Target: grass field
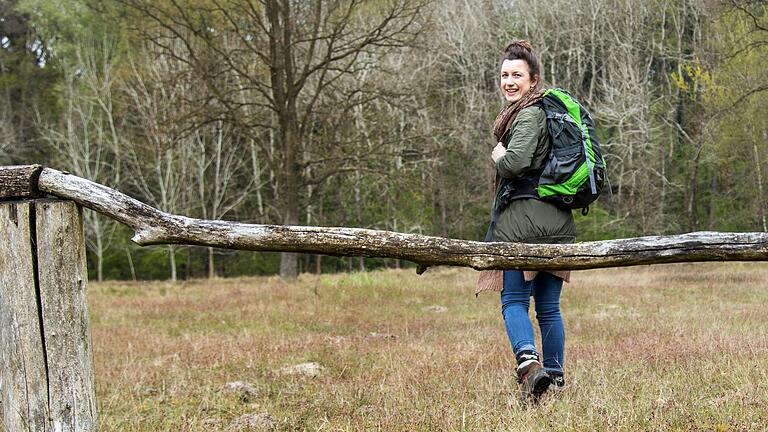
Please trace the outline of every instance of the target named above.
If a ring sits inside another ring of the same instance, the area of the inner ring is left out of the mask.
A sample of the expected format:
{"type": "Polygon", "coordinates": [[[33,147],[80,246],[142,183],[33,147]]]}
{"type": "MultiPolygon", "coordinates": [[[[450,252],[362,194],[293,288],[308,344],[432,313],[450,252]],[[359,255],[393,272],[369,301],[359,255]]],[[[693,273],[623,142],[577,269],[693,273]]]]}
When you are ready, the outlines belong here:
{"type": "Polygon", "coordinates": [[[563,294],[563,314],[566,321],[567,387],[549,394],[538,407],[518,402],[511,351],[504,332],[496,293],[473,297],[474,270],[434,269],[419,277],[409,270],[301,277],[293,284],[274,278],[233,279],[179,283],[91,283],[91,316],[102,431],[226,431],[241,415],[268,413],[275,430],[375,430],[390,431],[513,430],[768,430],[768,265],[738,263],[652,266],[577,272],[563,294]],[[282,373],[281,368],[307,362],[318,362],[324,369],[315,377],[282,373]],[[246,381],[256,390],[248,394],[224,391],[226,382],[246,381]]]}

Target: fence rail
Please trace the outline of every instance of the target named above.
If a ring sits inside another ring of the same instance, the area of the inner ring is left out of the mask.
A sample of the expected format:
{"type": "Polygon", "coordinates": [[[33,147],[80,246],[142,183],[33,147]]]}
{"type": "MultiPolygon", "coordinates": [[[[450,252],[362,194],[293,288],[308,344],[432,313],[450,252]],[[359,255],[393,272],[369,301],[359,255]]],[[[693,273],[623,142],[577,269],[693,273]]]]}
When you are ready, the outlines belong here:
{"type": "Polygon", "coordinates": [[[87,305],[87,276],[81,207],[92,209],[131,227],[135,232],[133,240],[140,245],[185,244],[258,251],[281,251],[404,259],[418,263],[420,273],[430,266],[447,265],[472,267],[479,270],[508,268],[545,270],[594,268],[695,261],[768,261],[768,233],[739,233],[699,232],[670,236],[654,236],[561,245],[502,243],[488,243],[367,229],[246,224],[235,222],[203,220],[165,213],[110,188],[70,174],[38,165],[0,167],[0,359],[3,366],[0,372],[3,418],[6,431],[98,431],[91,342],[87,305]]]}
{"type": "Polygon", "coordinates": [[[5,178],[15,178],[14,185],[24,184],[24,177],[30,185],[22,190],[36,190],[70,200],[110,217],[132,228],[136,232],[132,240],[141,245],[184,244],[257,251],[301,252],[332,255],[395,258],[413,261],[423,270],[430,266],[441,265],[464,266],[479,270],[512,268],[549,270],[582,269],[697,261],[768,261],[768,233],[744,233],[698,232],[668,236],[651,236],[613,240],[554,245],[546,244],[489,243],[368,229],[248,224],[235,222],[203,220],[165,213],[110,188],[64,172],[38,166],[34,171],[28,167],[0,167],[0,182],[5,178]],[[7,175],[14,170],[19,175],[7,175]]]}

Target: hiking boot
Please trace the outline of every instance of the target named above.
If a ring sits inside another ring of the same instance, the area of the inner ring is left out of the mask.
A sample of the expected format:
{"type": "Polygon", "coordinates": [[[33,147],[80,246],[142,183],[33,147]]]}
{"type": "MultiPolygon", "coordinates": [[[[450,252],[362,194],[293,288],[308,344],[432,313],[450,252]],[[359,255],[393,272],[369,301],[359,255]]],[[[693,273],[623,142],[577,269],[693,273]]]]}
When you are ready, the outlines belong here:
{"type": "Polygon", "coordinates": [[[518,380],[521,386],[521,393],[523,398],[532,397],[537,400],[548,388],[552,384],[553,380],[539,362],[539,357],[537,352],[533,350],[526,350],[519,353],[516,357],[518,364],[517,370],[518,380]]]}
{"type": "Polygon", "coordinates": [[[553,380],[549,375],[546,370],[544,370],[538,362],[530,366],[525,374],[519,377],[521,382],[521,395],[525,398],[530,397],[536,400],[545,392],[553,382],[553,380]]]}

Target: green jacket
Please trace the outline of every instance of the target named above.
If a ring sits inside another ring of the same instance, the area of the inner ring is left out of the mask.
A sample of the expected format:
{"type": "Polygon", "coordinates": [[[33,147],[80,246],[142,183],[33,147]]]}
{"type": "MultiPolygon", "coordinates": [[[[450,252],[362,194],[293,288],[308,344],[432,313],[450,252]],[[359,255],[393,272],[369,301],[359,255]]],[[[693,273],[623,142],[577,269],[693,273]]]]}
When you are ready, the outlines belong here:
{"type": "MultiPolygon", "coordinates": [[[[575,225],[571,211],[560,209],[552,204],[535,199],[519,199],[511,202],[498,217],[493,232],[493,241],[533,243],[574,243],[576,232],[575,225]]],[[[503,178],[515,178],[531,170],[540,169],[544,166],[551,145],[546,123],[546,113],[538,106],[534,105],[521,110],[511,125],[506,154],[496,162],[497,174],[503,178]]],[[[497,192],[494,203],[498,202],[499,197],[497,192]]]]}

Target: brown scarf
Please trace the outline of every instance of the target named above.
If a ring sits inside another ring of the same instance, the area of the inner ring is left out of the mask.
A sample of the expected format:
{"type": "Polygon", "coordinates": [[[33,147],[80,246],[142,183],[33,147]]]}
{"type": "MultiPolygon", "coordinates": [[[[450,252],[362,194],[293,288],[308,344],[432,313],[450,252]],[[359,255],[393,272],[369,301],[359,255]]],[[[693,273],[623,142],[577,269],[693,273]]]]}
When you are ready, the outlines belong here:
{"type": "MultiPolygon", "coordinates": [[[[539,89],[538,85],[532,88],[519,100],[515,102],[507,104],[499,113],[494,121],[493,132],[497,142],[500,142],[505,133],[511,126],[518,113],[524,109],[536,103],[542,99],[544,95],[544,91],[539,89]]],[[[503,144],[506,148],[506,143],[503,144]]]]}

